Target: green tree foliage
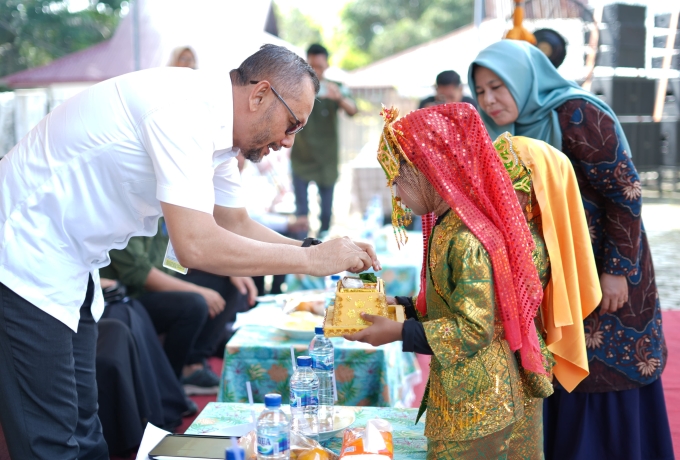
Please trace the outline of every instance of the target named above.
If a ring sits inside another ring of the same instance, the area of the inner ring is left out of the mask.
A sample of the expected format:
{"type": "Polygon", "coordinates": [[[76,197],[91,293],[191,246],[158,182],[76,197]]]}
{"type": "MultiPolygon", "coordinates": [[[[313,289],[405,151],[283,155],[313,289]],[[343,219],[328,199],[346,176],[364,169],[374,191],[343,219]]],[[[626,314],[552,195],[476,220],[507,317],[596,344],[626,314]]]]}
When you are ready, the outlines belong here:
{"type": "Polygon", "coordinates": [[[28,68],[43,65],[66,54],[80,50],[109,38],[114,31],[121,16],[121,12],[127,9],[128,2],[121,0],[91,0],[88,8],[75,12],[68,11],[68,1],[28,0],[0,0],[0,75],[5,75],[28,68]]]}
{"type": "Polygon", "coordinates": [[[280,37],[290,43],[305,49],[312,43],[323,43],[322,36],[321,27],[310,18],[301,12],[298,8],[294,8],[287,13],[283,14],[278,6],[274,2],[275,14],[277,18],[279,33],[280,37]]]}
{"type": "Polygon", "coordinates": [[[341,55],[340,60],[341,66],[349,69],[358,67],[389,56],[406,49],[439,37],[451,32],[456,29],[471,23],[473,19],[473,0],[355,0],[347,5],[343,11],[342,18],[344,29],[334,41],[336,48],[335,52],[341,55]]]}

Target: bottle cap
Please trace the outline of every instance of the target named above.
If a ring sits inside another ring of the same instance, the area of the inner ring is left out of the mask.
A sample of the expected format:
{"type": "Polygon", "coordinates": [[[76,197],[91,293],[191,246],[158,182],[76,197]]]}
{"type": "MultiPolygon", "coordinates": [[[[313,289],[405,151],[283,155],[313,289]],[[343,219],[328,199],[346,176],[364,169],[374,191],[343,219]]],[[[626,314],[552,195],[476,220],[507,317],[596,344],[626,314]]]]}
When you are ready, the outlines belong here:
{"type": "Polygon", "coordinates": [[[245,458],[245,454],[244,449],[237,445],[232,445],[231,447],[227,448],[225,452],[226,456],[226,460],[244,460],[245,458]]]}
{"type": "Polygon", "coordinates": [[[297,366],[300,367],[311,367],[312,365],[312,360],[310,356],[301,356],[297,357],[297,366]]]}
{"type": "Polygon", "coordinates": [[[315,334],[318,335],[323,335],[324,333],[324,331],[323,326],[316,326],[315,329],[315,334]]]}
{"type": "Polygon", "coordinates": [[[276,407],[280,407],[282,398],[280,394],[272,393],[270,393],[265,395],[264,400],[265,406],[269,408],[271,407],[275,408],[276,407]]]}
{"type": "Polygon", "coordinates": [[[342,277],[338,274],[334,275],[331,275],[331,280],[335,281],[339,281],[341,278],[342,277]]]}

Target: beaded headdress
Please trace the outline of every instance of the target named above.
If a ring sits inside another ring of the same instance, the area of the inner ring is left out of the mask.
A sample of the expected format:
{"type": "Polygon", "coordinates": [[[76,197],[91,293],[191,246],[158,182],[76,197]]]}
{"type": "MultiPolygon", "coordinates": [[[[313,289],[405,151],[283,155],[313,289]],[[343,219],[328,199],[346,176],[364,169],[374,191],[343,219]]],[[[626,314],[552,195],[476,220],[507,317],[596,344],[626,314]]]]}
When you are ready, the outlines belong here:
{"type": "Polygon", "coordinates": [[[387,184],[391,191],[392,199],[392,223],[398,246],[405,244],[408,240],[406,228],[412,221],[412,215],[410,210],[402,205],[400,197],[395,195],[394,190],[394,183],[399,174],[399,170],[403,161],[413,167],[412,163],[404,153],[396,137],[400,132],[395,132],[393,125],[397,118],[399,111],[393,107],[388,109],[383,106],[381,113],[385,123],[382,133],[377,157],[387,177],[387,184]]]}
{"type": "MultiPolygon", "coordinates": [[[[542,287],[532,257],[534,242],[507,172],[475,108],[466,103],[454,103],[417,110],[398,120],[396,109],[382,109],[385,120],[378,157],[392,185],[398,173],[394,166],[404,160],[419,171],[482,244],[489,255],[493,269],[494,288],[498,315],[503,323],[506,340],[512,350],[519,350],[524,368],[540,374],[546,374],[534,324],[534,320],[542,299],[542,287]]],[[[423,217],[424,264],[421,273],[421,289],[416,306],[423,315],[427,312],[425,290],[426,284],[428,241],[436,218],[431,214],[423,217]]]]}

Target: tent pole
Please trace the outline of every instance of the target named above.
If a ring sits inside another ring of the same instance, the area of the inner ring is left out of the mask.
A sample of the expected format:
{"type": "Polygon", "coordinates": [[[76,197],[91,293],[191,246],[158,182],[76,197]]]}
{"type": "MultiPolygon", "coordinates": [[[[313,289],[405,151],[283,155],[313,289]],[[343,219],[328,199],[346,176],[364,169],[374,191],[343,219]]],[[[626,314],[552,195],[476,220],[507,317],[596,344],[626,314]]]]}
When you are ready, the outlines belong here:
{"type": "Polygon", "coordinates": [[[486,0],[475,0],[474,3],[474,23],[475,27],[479,28],[484,16],[484,7],[483,2],[486,0]]]}
{"type": "Polygon", "coordinates": [[[132,39],[134,62],[134,70],[136,71],[141,70],[140,55],[139,30],[139,0],[132,0],[132,27],[133,35],[132,39]]]}

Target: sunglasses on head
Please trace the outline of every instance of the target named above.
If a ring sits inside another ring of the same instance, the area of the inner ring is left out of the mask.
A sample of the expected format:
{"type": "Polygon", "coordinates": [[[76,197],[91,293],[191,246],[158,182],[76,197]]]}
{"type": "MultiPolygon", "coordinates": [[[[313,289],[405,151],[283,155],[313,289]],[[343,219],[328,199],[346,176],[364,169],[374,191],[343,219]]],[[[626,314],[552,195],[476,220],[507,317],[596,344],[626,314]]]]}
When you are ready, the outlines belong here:
{"type": "MultiPolygon", "coordinates": [[[[290,113],[294,119],[295,119],[296,123],[285,131],[285,135],[292,135],[296,134],[301,131],[304,127],[303,123],[300,121],[285,101],[279,93],[270,84],[270,88],[274,94],[283,104],[290,113]]],[[[250,81],[250,84],[258,84],[260,81],[250,81]]]]}

